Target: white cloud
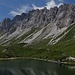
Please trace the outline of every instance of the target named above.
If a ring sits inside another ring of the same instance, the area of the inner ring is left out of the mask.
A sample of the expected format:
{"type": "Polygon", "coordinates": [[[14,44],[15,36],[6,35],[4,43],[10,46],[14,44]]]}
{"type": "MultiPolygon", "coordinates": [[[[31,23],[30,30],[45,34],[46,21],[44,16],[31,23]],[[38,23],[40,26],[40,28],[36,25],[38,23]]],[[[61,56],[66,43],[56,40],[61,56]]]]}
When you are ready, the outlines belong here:
{"type": "MultiPolygon", "coordinates": [[[[11,10],[9,14],[13,15],[11,16],[21,15],[23,13],[27,13],[29,10],[34,9],[36,10],[37,9],[41,10],[42,9],[45,7],[48,9],[52,8],[56,6],[59,7],[61,5],[63,5],[63,3],[56,4],[54,0],[49,0],[51,1],[47,2],[45,6],[39,7],[38,7],[34,4],[32,4],[32,7],[31,7],[27,5],[23,5],[22,7],[18,8],[15,10],[11,10]]],[[[58,1],[62,1],[64,0],[60,0],[58,1]]]]}
{"type": "Polygon", "coordinates": [[[33,9],[36,9],[34,10],[39,9],[40,9],[40,10],[44,8],[45,7],[37,7],[36,5],[32,4],[33,9]]]}
{"type": "Polygon", "coordinates": [[[46,2],[46,5],[42,7],[37,7],[36,5],[32,4],[33,8],[33,9],[37,10],[35,9],[39,9],[39,10],[44,8],[45,7],[48,9],[52,8],[56,6],[59,7],[61,5],[63,5],[63,3],[56,4],[54,0],[50,0],[47,4],[46,2]]]}
{"type": "Polygon", "coordinates": [[[51,2],[46,3],[46,6],[44,6],[48,9],[52,8],[50,7],[55,7],[56,6],[56,2],[55,4],[54,0],[49,1],[51,2]]]}
{"type": "Polygon", "coordinates": [[[22,15],[20,14],[25,13],[32,9],[32,8],[27,5],[23,6],[21,8],[17,8],[16,10],[11,10],[9,14],[13,15],[11,16],[22,15]]]}
{"type": "Polygon", "coordinates": [[[63,3],[59,3],[57,7],[61,7],[59,6],[63,5],[63,3]]]}

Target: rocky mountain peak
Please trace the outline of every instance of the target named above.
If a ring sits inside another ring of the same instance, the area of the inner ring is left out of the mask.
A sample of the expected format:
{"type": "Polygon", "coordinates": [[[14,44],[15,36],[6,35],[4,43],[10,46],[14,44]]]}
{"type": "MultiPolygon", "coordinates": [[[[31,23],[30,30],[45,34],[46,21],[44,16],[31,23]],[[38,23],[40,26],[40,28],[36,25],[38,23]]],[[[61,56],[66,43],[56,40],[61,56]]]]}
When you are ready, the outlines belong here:
{"type": "Polygon", "coordinates": [[[6,39],[6,42],[13,39],[14,38],[16,38],[20,44],[21,43],[29,43],[27,44],[34,42],[49,38],[51,40],[46,44],[54,44],[58,42],[65,34],[62,37],[58,38],[64,31],[65,33],[65,29],[66,31],[68,27],[73,23],[75,23],[75,5],[65,4],[63,6],[62,4],[59,8],[57,7],[52,8],[49,10],[46,8],[40,10],[38,9],[29,11],[28,13],[23,13],[20,15],[16,15],[11,21],[9,18],[5,18],[0,24],[0,31],[1,29],[4,35],[1,37],[0,38],[3,38],[2,42],[2,44],[4,40],[4,43],[6,39]],[[18,37],[20,39],[17,39],[18,37]],[[8,36],[7,34],[8,32],[8,36]],[[21,37],[23,38],[20,38],[21,37]]]}
{"type": "Polygon", "coordinates": [[[21,21],[25,18],[27,14],[25,13],[20,14],[22,15],[17,15],[11,20],[15,22],[15,21],[18,22],[16,21],[21,21]]]}
{"type": "Polygon", "coordinates": [[[23,13],[20,15],[15,16],[11,21],[9,18],[5,18],[2,23],[2,27],[4,25],[9,25],[10,23],[11,27],[13,26],[16,26],[16,28],[18,24],[20,26],[21,23],[23,28],[24,26],[24,28],[27,27],[33,27],[37,28],[35,27],[41,28],[48,24],[48,23],[55,22],[56,24],[59,28],[64,28],[62,27],[67,26],[74,22],[75,22],[75,5],[65,4],[63,6],[62,4],[59,8],[57,7],[52,8],[49,10],[45,7],[44,9],[40,10],[38,9],[29,11],[28,13],[23,13]]]}
{"type": "Polygon", "coordinates": [[[9,18],[5,18],[2,23],[4,25],[5,25],[11,22],[11,19],[9,18]]]}

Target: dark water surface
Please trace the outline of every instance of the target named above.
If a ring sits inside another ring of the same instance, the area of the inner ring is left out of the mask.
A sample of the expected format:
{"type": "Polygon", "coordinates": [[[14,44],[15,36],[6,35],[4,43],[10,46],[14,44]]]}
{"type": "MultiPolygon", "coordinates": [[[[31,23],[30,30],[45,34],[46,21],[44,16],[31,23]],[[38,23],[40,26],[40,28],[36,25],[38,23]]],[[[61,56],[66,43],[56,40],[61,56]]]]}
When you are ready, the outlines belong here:
{"type": "Polygon", "coordinates": [[[62,65],[60,65],[52,63],[41,61],[28,59],[25,59],[21,60],[16,60],[4,61],[0,61],[0,75],[75,75],[75,71],[74,67],[70,67],[62,65]]]}

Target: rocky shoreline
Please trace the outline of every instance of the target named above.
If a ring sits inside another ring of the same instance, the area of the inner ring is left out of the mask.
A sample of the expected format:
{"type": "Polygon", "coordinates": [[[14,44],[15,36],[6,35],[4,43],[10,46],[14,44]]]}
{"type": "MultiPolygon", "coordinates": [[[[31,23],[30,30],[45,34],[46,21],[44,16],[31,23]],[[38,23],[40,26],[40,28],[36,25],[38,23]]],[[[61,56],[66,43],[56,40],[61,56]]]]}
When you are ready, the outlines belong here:
{"type": "Polygon", "coordinates": [[[7,60],[5,61],[11,60],[15,60],[26,59],[39,60],[45,61],[57,64],[70,65],[75,65],[75,63],[70,62],[72,61],[68,62],[64,61],[64,62],[57,60],[59,61],[45,59],[35,58],[23,57],[12,57],[10,58],[0,58],[0,61],[4,61],[7,60]]]}

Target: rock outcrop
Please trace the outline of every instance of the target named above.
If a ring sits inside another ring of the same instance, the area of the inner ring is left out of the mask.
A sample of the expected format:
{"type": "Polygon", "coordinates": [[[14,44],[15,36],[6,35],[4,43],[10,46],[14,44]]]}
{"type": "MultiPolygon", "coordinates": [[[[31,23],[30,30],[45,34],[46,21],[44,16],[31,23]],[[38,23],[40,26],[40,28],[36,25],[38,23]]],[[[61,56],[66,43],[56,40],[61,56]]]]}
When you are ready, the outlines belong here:
{"type": "MultiPolygon", "coordinates": [[[[10,36],[14,35],[13,36],[13,38],[23,36],[26,32],[31,31],[30,33],[31,33],[30,35],[22,39],[21,42],[23,42],[27,43],[27,39],[29,41],[34,41],[32,40],[39,41],[43,38],[44,39],[50,37],[48,38],[52,38],[51,39],[50,43],[51,42],[53,41],[54,43],[53,39],[56,39],[56,37],[63,33],[72,23],[75,23],[75,5],[65,4],[63,6],[62,4],[59,8],[57,7],[52,8],[49,10],[46,8],[40,10],[38,9],[30,11],[27,13],[23,13],[20,15],[15,16],[11,21],[9,18],[5,18],[1,23],[0,21],[0,32],[1,30],[3,34],[7,34],[7,37],[11,38],[10,36]],[[31,32],[34,31],[33,33],[31,32]]],[[[0,40],[3,38],[4,41],[9,38],[6,38],[6,35],[4,35],[0,37],[1,38],[0,40]],[[5,36],[5,40],[4,38],[5,36]]]]}

